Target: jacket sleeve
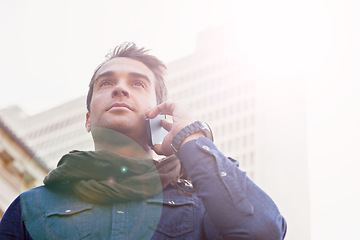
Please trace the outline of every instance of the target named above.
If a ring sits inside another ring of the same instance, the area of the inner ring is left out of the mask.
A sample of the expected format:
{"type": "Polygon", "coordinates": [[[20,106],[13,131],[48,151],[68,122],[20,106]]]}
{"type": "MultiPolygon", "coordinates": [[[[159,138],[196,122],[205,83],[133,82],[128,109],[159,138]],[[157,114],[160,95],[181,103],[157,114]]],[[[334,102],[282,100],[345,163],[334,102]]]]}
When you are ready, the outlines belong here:
{"type": "MultiPolygon", "coordinates": [[[[285,220],[280,213],[277,207],[270,197],[248,178],[245,173],[239,169],[237,162],[224,156],[209,139],[203,137],[188,142],[183,145],[178,154],[181,161],[191,178],[192,182],[197,194],[202,200],[208,216],[210,220],[216,227],[224,239],[248,239],[255,240],[260,239],[273,240],[284,239],[287,227],[285,220]]],[[[207,227],[213,225],[206,224],[206,218],[204,226],[205,232],[213,232],[213,229],[206,229],[207,227]]]]}
{"type": "Polygon", "coordinates": [[[6,211],[0,222],[0,239],[15,240],[32,240],[31,236],[29,234],[26,229],[25,225],[22,218],[20,199],[20,196],[14,200],[6,211]]]}

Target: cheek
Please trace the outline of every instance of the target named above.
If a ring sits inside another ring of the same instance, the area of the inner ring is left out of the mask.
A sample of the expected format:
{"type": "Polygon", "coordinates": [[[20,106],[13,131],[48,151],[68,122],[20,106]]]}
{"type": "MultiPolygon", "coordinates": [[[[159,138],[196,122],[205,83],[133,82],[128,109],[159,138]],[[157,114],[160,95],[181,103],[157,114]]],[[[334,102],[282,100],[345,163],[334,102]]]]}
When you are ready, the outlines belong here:
{"type": "MultiPolygon", "coordinates": [[[[157,101],[155,92],[154,90],[151,92],[143,93],[137,96],[139,97],[138,99],[141,104],[147,108],[151,107],[155,107],[157,105],[157,101]]],[[[136,98],[135,96],[134,98],[136,98]]]]}
{"type": "Polygon", "coordinates": [[[156,95],[152,95],[151,97],[151,101],[149,101],[149,105],[150,107],[154,107],[157,106],[157,102],[156,95]]]}
{"type": "Polygon", "coordinates": [[[102,96],[103,95],[98,93],[93,95],[91,103],[90,102],[90,107],[91,111],[95,110],[95,111],[100,107],[104,105],[104,97],[102,96]]]}
{"type": "Polygon", "coordinates": [[[153,89],[151,96],[152,101],[151,102],[152,104],[156,106],[157,104],[157,95],[155,89],[153,89]]]}
{"type": "Polygon", "coordinates": [[[145,112],[157,106],[157,102],[156,99],[152,98],[146,98],[146,99],[144,98],[141,105],[142,111],[145,112]]]}

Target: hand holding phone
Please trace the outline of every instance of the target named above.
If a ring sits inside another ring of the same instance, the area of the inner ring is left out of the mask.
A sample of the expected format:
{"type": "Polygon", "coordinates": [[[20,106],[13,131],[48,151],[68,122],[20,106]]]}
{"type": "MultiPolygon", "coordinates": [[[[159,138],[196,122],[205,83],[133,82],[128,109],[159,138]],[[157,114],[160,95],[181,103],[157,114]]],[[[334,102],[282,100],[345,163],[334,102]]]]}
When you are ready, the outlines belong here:
{"type": "Polygon", "coordinates": [[[157,155],[169,156],[175,153],[171,145],[173,137],[182,129],[188,125],[194,122],[191,114],[182,104],[166,101],[148,110],[145,115],[150,118],[154,118],[159,115],[162,114],[169,116],[171,116],[171,122],[166,121],[166,124],[163,120],[163,126],[168,132],[163,140],[161,144],[157,144],[153,149],[157,155]]]}
{"type": "Polygon", "coordinates": [[[152,119],[148,118],[146,118],[146,126],[147,138],[149,146],[153,146],[152,147],[158,144],[161,144],[163,140],[168,133],[162,126],[161,121],[162,119],[166,119],[165,115],[158,115],[158,116],[152,119]]]}

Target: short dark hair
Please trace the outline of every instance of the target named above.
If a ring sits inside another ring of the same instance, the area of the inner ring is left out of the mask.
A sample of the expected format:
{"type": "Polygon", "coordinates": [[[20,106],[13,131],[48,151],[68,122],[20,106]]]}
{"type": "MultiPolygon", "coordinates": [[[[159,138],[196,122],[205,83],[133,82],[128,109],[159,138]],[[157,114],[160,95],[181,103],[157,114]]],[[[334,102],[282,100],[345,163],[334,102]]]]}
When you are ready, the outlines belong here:
{"type": "Polygon", "coordinates": [[[167,98],[167,89],[164,78],[166,67],[164,63],[156,57],[152,55],[148,54],[149,49],[141,48],[137,47],[135,43],[131,42],[125,42],[115,47],[111,52],[106,55],[106,60],[97,67],[92,77],[90,82],[89,87],[87,98],[87,109],[90,113],[90,105],[92,98],[95,81],[95,76],[100,68],[108,61],[114,58],[119,57],[124,57],[129,58],[140,61],[148,67],[153,73],[156,79],[155,88],[157,104],[164,102],[167,98]]]}

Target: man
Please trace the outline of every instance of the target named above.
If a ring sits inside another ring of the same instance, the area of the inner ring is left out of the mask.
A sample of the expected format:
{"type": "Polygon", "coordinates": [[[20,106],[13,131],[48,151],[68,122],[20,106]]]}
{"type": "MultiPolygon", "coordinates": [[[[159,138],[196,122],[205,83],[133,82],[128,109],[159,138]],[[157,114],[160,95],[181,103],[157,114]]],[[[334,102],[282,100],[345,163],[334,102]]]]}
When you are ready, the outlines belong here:
{"type": "Polygon", "coordinates": [[[192,119],[191,114],[180,105],[166,101],[166,88],[163,77],[165,67],[163,63],[143,49],[131,43],[124,43],[116,48],[96,70],[90,83],[87,101],[86,129],[93,134],[95,150],[86,152],[73,151],[63,156],[58,165],[44,180],[45,185],[23,193],[13,202],[5,214],[0,225],[0,239],[264,239],[268,240],[285,238],[286,223],[272,200],[239,169],[236,161],[223,155],[213,144],[211,131],[206,124],[192,119]],[[146,117],[153,118],[160,114],[172,116],[172,122],[163,120],[162,125],[168,132],[161,144],[150,147],[147,140],[146,117]],[[151,160],[152,152],[166,157],[158,161],[151,160]]]}

